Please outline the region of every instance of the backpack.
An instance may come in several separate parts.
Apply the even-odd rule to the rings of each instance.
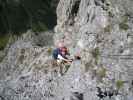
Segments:
[[[56,49],[54,49],[53,52],[53,58],[56,59],[58,58],[58,54],[60,54],[60,49],[58,48]]]

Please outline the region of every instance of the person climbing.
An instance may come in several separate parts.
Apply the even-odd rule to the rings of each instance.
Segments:
[[[68,49],[66,47],[62,47],[61,49],[60,47],[60,54],[59,52],[57,62],[61,63],[62,62],[67,63],[71,63],[72,61],[72,59],[68,59],[67,55],[71,55],[68,53]]]
[[[59,43],[59,45],[55,50],[54,48],[53,55],[54,61],[55,59],[58,64],[63,63],[71,63],[72,61],[72,59],[68,59],[67,55],[70,55],[67,48],[61,43]]]

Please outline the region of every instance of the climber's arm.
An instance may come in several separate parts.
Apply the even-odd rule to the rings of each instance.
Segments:
[[[66,59],[60,55],[58,55],[58,59],[68,62],[72,62],[72,60]]]

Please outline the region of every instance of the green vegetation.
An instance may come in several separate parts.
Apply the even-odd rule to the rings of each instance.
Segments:
[[[0,53],[0,61],[1,63],[4,57],[5,57],[5,53],[1,52]]]
[[[33,31],[42,31],[48,29],[53,29],[53,28],[56,24],[56,9],[55,9],[58,3],[58,0],[57,1],[49,0],[15,0],[0,0],[0,33],[14,33],[12,34],[24,33],[29,29],[33,29]]]
[[[122,22],[122,23],[119,24],[119,28],[124,30],[128,30],[129,28],[128,24]]]
[[[108,14],[111,18],[112,17],[114,16],[112,12],[110,11],[109,10]]]
[[[124,83],[122,80],[118,80],[117,79],[116,84],[117,89],[119,89],[123,87]]]
[[[104,32],[111,32],[111,25],[109,25],[104,28]]]
[[[51,55],[53,50],[51,49],[53,48],[48,48],[47,51],[48,54]]]
[[[0,35],[0,63],[6,55],[6,51],[4,51],[4,50],[8,43],[10,45],[11,44],[16,40],[14,39],[18,36],[14,35],[7,34],[3,35]]]
[[[95,59],[95,63],[98,64],[98,63],[100,52],[98,47],[96,48],[92,51],[92,54]]]
[[[97,73],[97,74],[100,78],[104,78],[106,75],[107,70],[106,69],[102,67],[102,68],[99,69]]]
[[[128,16],[122,16],[122,21],[123,23],[127,23],[128,21]]]
[[[106,74],[107,70],[103,67],[101,67],[97,69],[96,72],[97,81],[103,83],[103,78],[107,77],[106,76]]]
[[[9,37],[9,45],[10,45],[16,41],[16,39],[17,41],[20,35],[18,37],[18,33],[17,35],[13,34],[12,33]]]
[[[9,37],[11,36],[7,35],[0,35],[0,50],[3,50],[6,46],[9,40]]]
[[[43,23],[39,22],[37,24],[33,24],[32,28],[33,32],[40,32],[48,30],[47,26]]]
[[[128,30],[129,29],[129,25],[127,24],[128,20],[128,16],[123,16],[121,20],[122,20],[119,25],[119,28],[123,30]]]

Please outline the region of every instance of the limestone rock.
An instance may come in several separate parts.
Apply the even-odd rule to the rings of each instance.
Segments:
[[[132,35],[133,28],[132,17],[132,6],[130,6],[131,0],[121,1],[123,0],[110,0],[112,1],[104,0],[60,0],[59,4],[57,8],[57,20],[58,22],[55,28],[55,33],[45,33],[38,36],[31,32],[30,35],[25,34],[22,38],[17,40],[15,43],[10,46],[7,55],[4,59],[0,66],[0,98],[7,98],[7,95],[15,96],[15,98],[20,98],[20,100],[42,100],[83,100],[98,100],[103,97],[106,100],[127,100],[132,98],[133,94],[133,82],[132,84],[133,76],[133,67],[132,69],[133,62],[132,51],[133,53],[132,44]],[[66,72],[62,76],[59,69],[62,67],[69,67],[64,65],[62,66],[58,66],[52,65],[52,57],[51,52],[55,45],[55,43],[61,40],[65,41],[70,50],[72,56],[77,53],[81,56],[81,60],[76,60],[71,64]],[[43,42],[40,46],[36,45],[40,42]],[[100,95],[100,92],[105,94]],[[46,39],[52,39],[49,41]],[[48,45],[46,45],[45,40],[46,41]],[[97,88],[100,88],[99,92]],[[44,37],[44,41],[42,40]],[[110,95],[107,93],[111,93]]]

